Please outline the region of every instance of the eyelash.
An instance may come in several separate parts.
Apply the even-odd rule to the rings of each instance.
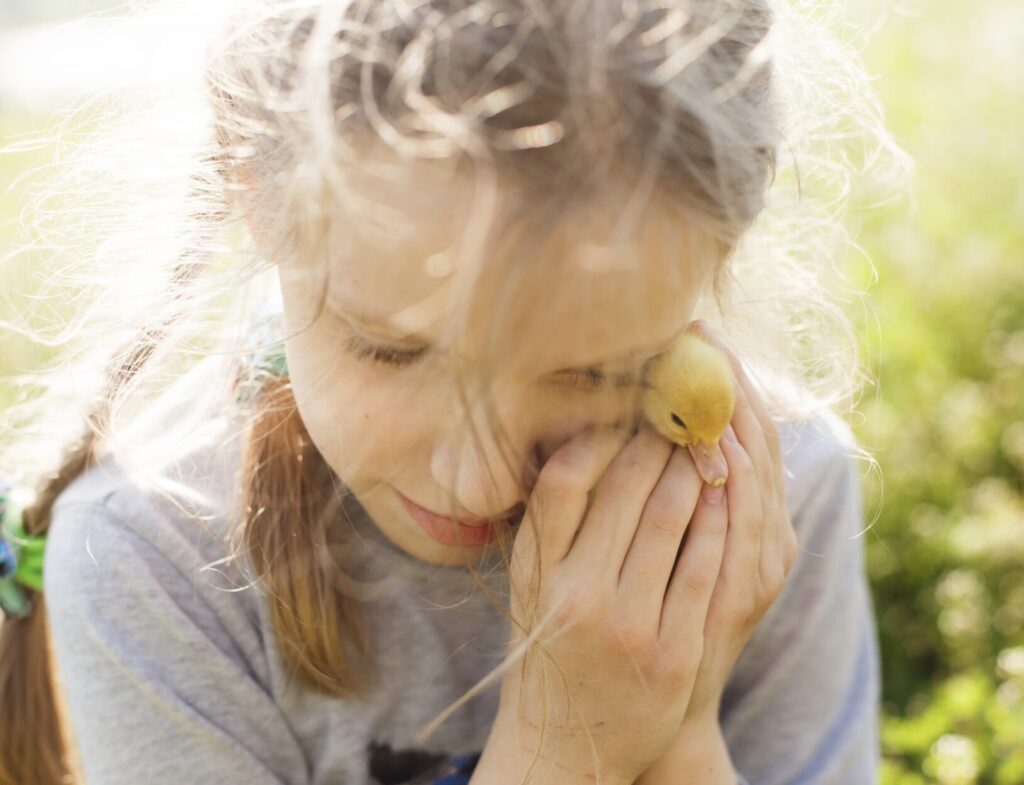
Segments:
[[[410,365],[416,361],[426,352],[425,348],[410,350],[400,350],[370,343],[355,335],[350,335],[346,342],[346,349],[360,360],[368,360],[399,367]]]
[[[356,335],[350,335],[346,342],[346,349],[358,359],[365,361],[370,361],[397,367],[406,367],[416,362],[427,352],[426,348],[411,350],[401,350],[371,343]],[[573,387],[586,391],[594,391],[606,386],[611,378],[620,386],[636,383],[634,379],[629,373],[617,377],[609,377],[597,369],[587,369],[579,373],[568,375]]]

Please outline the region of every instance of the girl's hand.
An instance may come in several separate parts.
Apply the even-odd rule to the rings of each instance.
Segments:
[[[511,611],[536,637],[530,641],[516,625],[509,650],[523,644],[526,655],[503,676],[498,714],[483,756],[489,761],[529,761],[537,754],[545,771],[554,765],[559,781],[591,780],[627,785],[643,773],[673,742],[685,716],[701,660],[706,613],[724,552],[727,517],[725,502],[711,503],[701,492],[703,484],[686,448],[674,446],[645,423],[632,438],[621,430],[597,427],[578,434],[553,453],[540,472],[514,543],[510,567]],[[689,533],[686,548],[678,554],[684,533]]]
[[[796,558],[799,545],[787,511],[778,430],[735,355],[704,321],[696,320],[693,328],[703,337],[724,352],[729,359],[735,376],[736,404],[732,420],[720,444],[729,467],[726,485],[729,524],[721,570],[710,603],[704,630],[704,650],[694,690],[689,702],[685,722],[690,728],[717,722],[720,699],[731,670],[757,624],[779,594]]]

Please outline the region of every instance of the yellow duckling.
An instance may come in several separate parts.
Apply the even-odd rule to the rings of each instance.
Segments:
[[[650,360],[645,369],[641,404],[644,415],[656,430],[672,442],[688,447],[698,471],[704,481],[716,487],[724,484],[728,475],[728,466],[718,442],[732,418],[735,401],[732,370],[728,358],[719,350],[688,328],[669,349]]]

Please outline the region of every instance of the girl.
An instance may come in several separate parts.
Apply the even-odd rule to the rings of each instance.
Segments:
[[[87,416],[87,427],[51,470],[43,469],[41,429],[25,427],[7,462],[37,494],[11,506],[5,531],[15,557],[45,539],[42,586],[19,585],[24,605],[8,604],[0,651],[0,783],[174,783],[355,785],[409,782],[814,785],[873,782],[878,761],[878,654],[859,541],[862,519],[852,434],[830,409],[853,389],[825,319],[848,326],[827,296],[823,242],[838,225],[836,161],[819,158],[812,143],[860,123],[879,150],[892,150],[855,61],[812,16],[762,0],[535,2],[524,0],[245,0],[217,21],[203,62],[202,105],[162,94],[150,124],[101,138],[153,151],[145,167],[117,166],[137,179],[132,204],[88,214],[126,222],[88,261],[111,273],[90,316],[106,370],[52,383],[33,411]],[[721,447],[730,471],[724,488],[704,487],[688,455],[641,422],[639,398],[645,364],[689,328],[722,348],[731,359],[738,404]],[[118,193],[113,167],[97,178],[86,157],[72,171],[109,195]],[[803,202],[786,201],[803,182]]]

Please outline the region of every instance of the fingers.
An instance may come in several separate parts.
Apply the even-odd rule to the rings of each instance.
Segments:
[[[724,588],[723,603],[739,610],[739,618],[756,622],[781,590],[797,554],[796,537],[789,520],[783,501],[760,493],[752,479],[754,469],[749,458],[729,428],[721,441],[730,463],[730,477],[748,475],[748,481],[739,479],[735,489],[729,489],[729,530],[726,541],[720,580]]]
[[[735,430],[741,445],[753,461],[761,491],[760,500],[763,518],[762,545],[758,569],[764,585],[778,586],[780,570],[787,575],[796,557],[797,549],[796,537],[788,517],[779,430],[769,416],[766,408],[736,356],[704,321],[696,320],[693,324],[695,331],[724,352],[728,358],[738,381],[734,417]],[[755,420],[758,427],[753,427]]]
[[[613,585],[617,584],[622,564],[648,499],[663,473],[675,446],[659,434],[653,427],[645,423],[612,461],[594,489],[594,501],[582,524],[567,560],[578,564],[590,574],[601,576]]]
[[[536,563],[538,537],[541,567],[544,571],[564,558],[569,551],[589,504],[590,492],[630,437],[630,433],[622,429],[599,426],[584,430],[559,447],[544,464],[529,498],[526,512],[515,541],[513,557],[518,565],[525,568]]]
[[[633,605],[635,615],[650,614],[644,621],[653,629],[658,629],[666,587],[671,577],[681,542],[697,504],[702,482],[689,452],[684,447],[675,447],[663,474],[647,501],[619,577],[619,595],[625,598],[651,598],[651,602]]]
[[[760,574],[765,538],[775,538],[773,529],[765,530],[769,523],[765,519],[761,493],[758,485],[753,462],[742,446],[738,443],[734,430],[729,426],[720,442],[730,467],[729,476],[726,483],[728,501],[729,529],[723,560],[723,579],[738,586],[748,586],[752,580],[756,583]]]
[[[709,605],[722,566],[726,536],[729,527],[728,482],[725,487],[716,489],[706,484],[702,486],[696,508],[690,521],[687,540],[669,582],[662,608],[659,637],[668,648],[680,649],[692,645],[702,637]],[[723,498],[717,502],[710,500],[712,495],[724,491]]]
[[[773,494],[776,480],[775,466],[761,424],[755,415],[749,398],[741,386],[736,395],[736,404],[733,420],[734,431],[740,443],[754,464],[757,481],[763,493]]]
[[[771,591],[779,589],[791,570],[799,549],[799,544],[784,502],[776,501],[773,508],[767,511],[760,566],[760,572],[763,584]]]

